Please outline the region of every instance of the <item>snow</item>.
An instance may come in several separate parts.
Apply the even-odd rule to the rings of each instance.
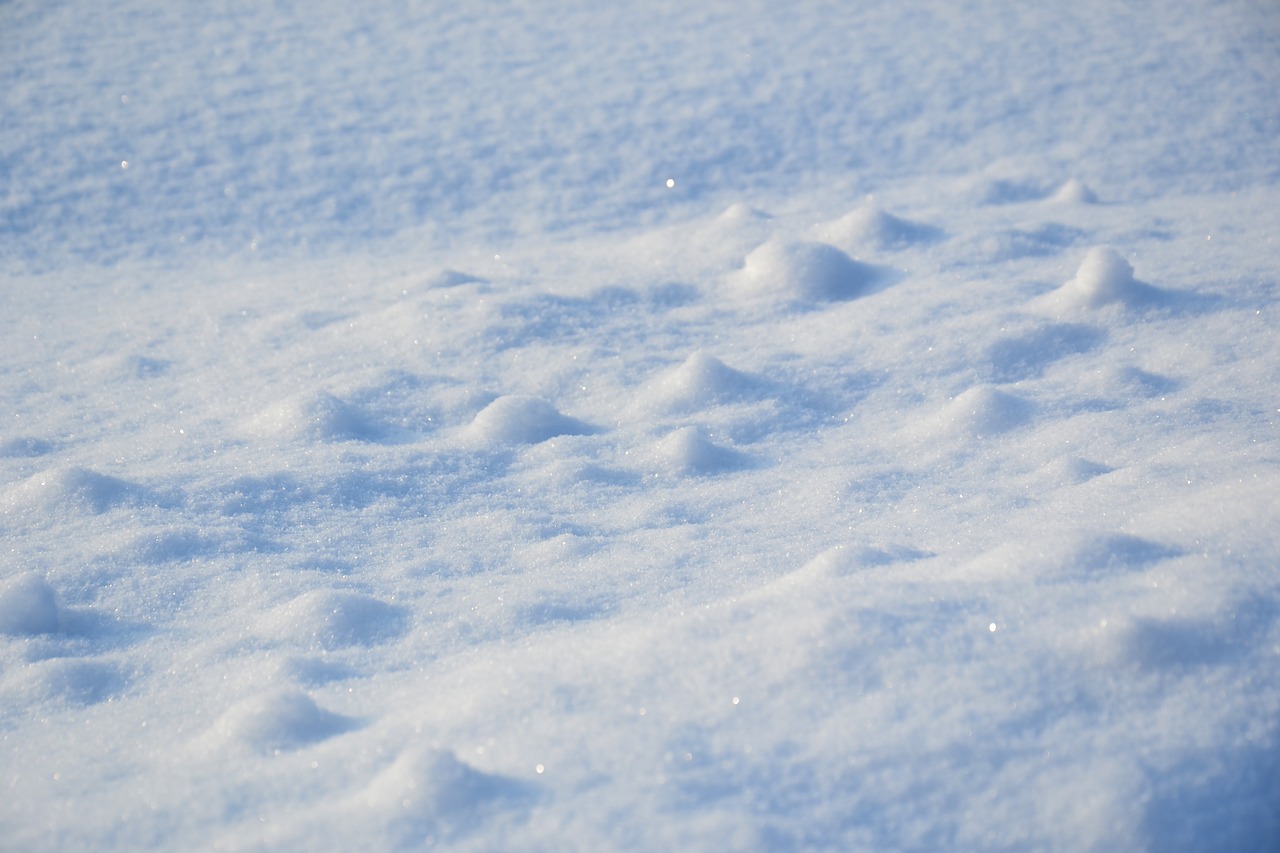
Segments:
[[[1062,311],[1077,309],[1097,309],[1110,304],[1117,304],[1127,308],[1138,309],[1168,300],[1168,295],[1149,285],[1135,280],[1133,267],[1113,249],[1108,247],[1096,247],[1088,251],[1074,278],[1043,299],[1046,305]]]
[[[0,591],[0,632],[11,635],[55,633],[59,630],[59,614],[54,591],[44,579],[31,571],[8,579]]]
[[[15,2],[0,7],[0,400],[0,836],[6,849],[1166,850],[1274,849],[1280,836],[1280,403],[1275,321],[1280,263],[1280,14],[1249,0],[1168,4],[822,3],[352,5],[235,2],[196,9],[129,0],[107,6]]]
[[[881,275],[875,268],[854,260],[835,247],[821,243],[768,241],[746,256],[742,270],[734,275],[738,289],[743,297],[766,296],[805,301],[838,301],[854,299],[865,294]]]

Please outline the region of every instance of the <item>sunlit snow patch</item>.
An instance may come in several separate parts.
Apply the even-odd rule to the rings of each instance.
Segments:
[[[803,302],[822,302],[850,300],[865,295],[887,276],[887,270],[854,260],[841,250],[826,243],[770,240],[747,255],[742,269],[730,277],[736,291],[747,297],[770,297]]]

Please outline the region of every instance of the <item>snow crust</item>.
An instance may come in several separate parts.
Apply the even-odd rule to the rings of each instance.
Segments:
[[[1280,16],[1247,0],[1142,4],[735,3],[169,4],[127,0],[110,4],[0,3],[0,848],[16,850],[1270,850],[1280,835],[1280,360],[1275,321],[1280,298]]]

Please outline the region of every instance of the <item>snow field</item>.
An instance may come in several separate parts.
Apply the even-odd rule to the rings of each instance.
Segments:
[[[242,2],[182,7],[131,0],[100,7],[14,1],[0,10],[0,755],[0,847],[18,850],[1010,850],[1269,850],[1280,836],[1280,623],[1276,341],[1280,18],[1248,0],[1151,4],[862,3],[346,5]]]
[[[1261,674],[1276,667],[1274,489],[1274,373],[1257,277],[1199,283],[1197,262],[1135,272],[1105,224],[1053,257],[1009,251],[996,276],[966,259],[990,248],[959,229],[972,211],[933,226],[929,240],[884,250],[893,281],[828,300],[830,267],[809,261],[767,267],[765,305],[737,285],[761,250],[698,256],[699,229],[766,228],[762,247],[795,247],[802,219],[721,216],[689,230],[692,249],[666,234],[510,256],[464,273],[320,272],[298,304],[285,278],[210,289],[184,311],[158,304],[115,344],[123,363],[165,366],[120,374],[92,397],[98,406],[151,407],[126,462],[102,457],[112,427],[33,382],[20,397],[24,433],[8,440],[5,527],[36,569],[8,580],[0,600],[7,653],[3,689],[21,768],[18,802],[75,803],[76,822],[54,805],[42,823],[17,823],[20,841],[56,836],[76,847],[107,836],[147,845],[214,831],[217,846],[262,848],[360,838],[391,848],[434,840],[481,847],[515,836],[548,850],[564,837],[606,846],[842,847],[1163,846],[1190,831],[1262,838],[1276,764],[1267,712],[1277,698]],[[104,746],[73,752],[22,724],[23,707],[93,727]],[[1007,222],[1087,220],[1081,206],[1002,205]],[[70,358],[53,368],[100,383],[101,355],[53,340]],[[102,776],[121,762],[148,792],[137,804]],[[669,240],[675,270],[652,267],[657,240]],[[1205,793],[1225,784],[1237,793],[1227,804]]]

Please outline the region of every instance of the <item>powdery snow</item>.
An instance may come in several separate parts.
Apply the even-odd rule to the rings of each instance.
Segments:
[[[1,6],[0,396],[0,837],[5,850],[908,850],[1262,850],[1280,838],[1280,355],[1278,351],[1280,18],[1256,4],[920,4],[484,4],[432,8],[236,3],[181,9],[130,0],[106,8],[16,3]]]

